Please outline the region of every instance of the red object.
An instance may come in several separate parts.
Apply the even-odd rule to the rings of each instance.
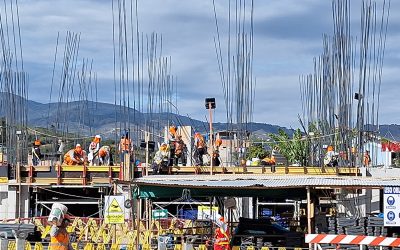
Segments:
[[[32,183],[33,181],[33,166],[30,165],[29,168],[29,183]]]
[[[305,241],[307,243],[320,243],[343,244],[357,245],[378,246],[383,246],[400,247],[400,238],[387,237],[377,236],[370,236],[348,235],[343,235],[321,234],[306,234]]]
[[[109,167],[108,176],[109,174],[108,178],[109,176],[109,182],[111,185],[112,181],[112,168],[110,165]]]
[[[382,151],[400,152],[400,143],[398,142],[382,142],[381,145]]]
[[[214,250],[229,250],[231,249],[229,243],[229,237],[228,233],[221,229],[222,228],[217,228],[215,232],[215,237]],[[221,218],[223,218],[222,216]]]
[[[57,185],[60,185],[61,183],[61,165],[57,165],[58,169],[57,170]]]

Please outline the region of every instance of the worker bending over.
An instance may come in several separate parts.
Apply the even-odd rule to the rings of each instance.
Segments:
[[[325,165],[330,167],[334,167],[338,166],[338,153],[334,151],[334,150],[333,146],[328,146],[327,151],[323,160]]]
[[[169,165],[170,155],[170,151],[168,147],[168,144],[164,142],[160,145],[159,150],[155,153],[153,164],[152,163],[153,174],[160,174],[165,170],[167,169],[167,172],[169,172]]]
[[[86,152],[83,150],[80,144],[76,144],[75,148],[68,151],[64,156],[64,164],[69,165],[84,165],[87,160]]]

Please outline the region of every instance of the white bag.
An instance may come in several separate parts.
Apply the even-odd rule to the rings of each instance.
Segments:
[[[48,222],[55,224],[58,226],[60,226],[63,220],[65,215],[67,214],[68,208],[64,205],[60,203],[53,203],[50,213],[49,217],[48,218]]]

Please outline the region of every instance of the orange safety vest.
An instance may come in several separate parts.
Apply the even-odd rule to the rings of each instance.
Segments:
[[[364,166],[369,166],[369,165],[371,161],[370,155],[368,154],[364,154]]]
[[[67,232],[65,231],[67,230],[62,230],[61,232],[57,232],[59,233],[55,236],[51,237],[51,240],[49,246],[49,250],[68,250],[69,242],[69,237]]]
[[[196,140],[197,138],[196,147],[199,148],[203,148],[207,145],[205,145],[204,137],[201,135],[196,135]]]
[[[214,245],[214,249],[230,249],[229,242],[229,237],[227,233],[223,230],[221,228],[217,228],[215,232],[215,238],[216,240]]]
[[[107,156],[108,152],[107,151],[104,147],[101,147],[99,150],[99,155],[100,157],[104,157]]]
[[[120,142],[120,151],[130,151],[131,147],[131,140],[126,138],[122,138]]]
[[[64,164],[71,165],[77,165],[77,163],[73,161],[72,161],[71,157],[71,153],[73,152],[74,158],[79,161],[80,161],[81,158],[83,158],[83,149],[82,151],[82,155],[77,153],[75,150],[76,149],[72,149],[68,151],[64,156]]]

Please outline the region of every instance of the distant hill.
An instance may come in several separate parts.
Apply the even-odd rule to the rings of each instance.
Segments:
[[[38,102],[27,100],[28,110],[28,125],[35,127],[49,127],[52,125],[61,124],[68,119],[69,123],[68,127],[69,132],[80,131],[81,134],[90,134],[91,129],[101,133],[114,130],[116,117],[118,121],[126,121],[142,127],[146,119],[156,121],[161,126],[166,126],[168,122],[181,126],[186,125],[194,127],[195,130],[202,132],[208,130],[208,123],[177,114],[171,113],[151,114],[142,113],[131,108],[129,110],[129,116],[123,116],[125,112],[117,105],[106,103],[86,101],[76,101],[68,103],[57,103],[43,104]],[[281,126],[263,123],[249,123],[246,129],[260,138],[264,138],[267,133],[277,133],[279,129],[284,129],[290,136],[293,132],[293,129],[289,129]],[[383,137],[394,140],[400,141],[400,124],[380,125],[380,133]],[[227,130],[227,123],[213,123],[214,131],[220,131]],[[0,116],[4,116],[4,106],[0,109]],[[0,100],[4,100],[4,93],[0,93]]]

